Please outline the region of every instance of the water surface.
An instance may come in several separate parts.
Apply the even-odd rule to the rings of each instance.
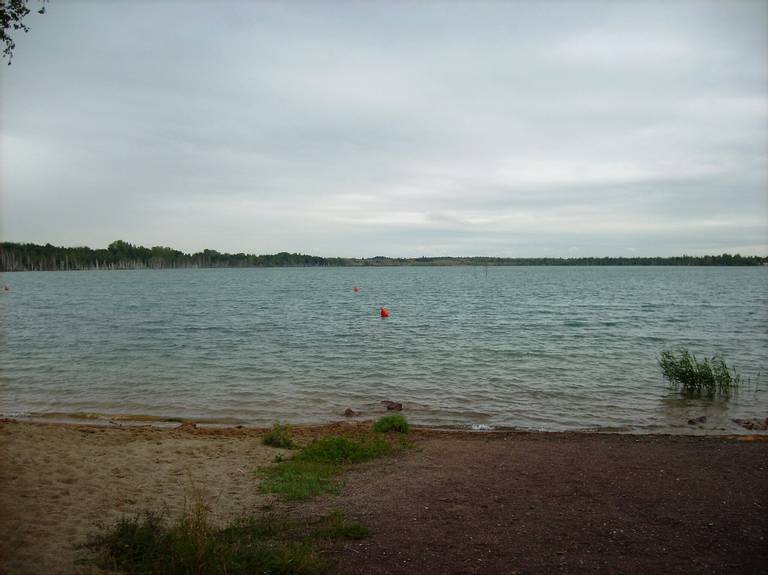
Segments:
[[[768,270],[764,268],[674,267],[404,267],[396,268],[304,268],[142,271],[32,272],[2,274],[0,281],[12,289],[0,295],[0,414],[7,416],[122,415],[266,424],[279,419],[298,423],[337,420],[348,406],[373,418],[384,399],[404,402],[409,419],[420,424],[553,430],[609,430],[671,433],[742,431],[731,419],[768,416]],[[727,401],[685,400],[666,388],[656,363],[661,350],[683,346],[700,355],[721,354],[752,382],[748,389]],[[692,427],[687,420],[707,414],[707,423]],[[386,321],[378,317],[378,306],[386,306],[392,314]]]

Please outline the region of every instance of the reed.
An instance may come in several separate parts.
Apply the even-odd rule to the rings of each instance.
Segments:
[[[659,362],[663,375],[674,389],[680,390],[682,394],[690,397],[727,398],[734,392],[739,389],[744,382],[743,378],[735,370],[728,367],[724,359],[718,355],[700,360],[687,350],[683,349],[677,353],[667,350],[661,352]]]

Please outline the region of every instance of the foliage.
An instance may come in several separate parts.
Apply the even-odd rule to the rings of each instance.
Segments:
[[[21,30],[25,33],[29,32],[29,27],[24,23],[24,19],[31,11],[28,7],[28,0],[3,0],[0,3],[0,24],[3,28],[0,31],[0,40],[5,46],[3,50],[3,56],[8,58],[8,65],[10,65],[12,60],[15,43],[10,34],[11,30],[16,31]],[[45,8],[43,5],[38,11],[39,14],[45,14]]]
[[[679,351],[679,356],[671,351],[663,351],[659,359],[659,364],[665,377],[675,389],[680,389],[682,393],[689,396],[720,397],[727,397],[741,386],[743,379],[736,371],[729,368],[722,357],[716,356],[699,360],[687,350],[683,349]]]
[[[392,450],[391,444],[379,437],[363,436],[353,438],[345,436],[332,436],[317,439],[308,445],[296,456],[295,460],[302,461],[342,465],[362,462],[389,454]]]
[[[360,524],[347,521],[340,510],[316,520],[293,520],[273,514],[246,517],[222,528],[216,528],[210,524],[205,508],[201,504],[171,524],[162,515],[150,513],[121,520],[106,533],[92,538],[86,546],[97,553],[96,563],[104,569],[114,569],[133,574],[165,574],[232,575],[258,573],[310,575],[328,573],[328,565],[321,555],[318,544],[324,541],[365,538],[368,534],[367,529]]]
[[[292,433],[291,426],[287,424],[281,424],[277,421],[272,427],[262,438],[262,443],[265,445],[278,448],[292,449],[296,446],[292,438]]]
[[[332,479],[347,465],[366,461],[392,453],[395,448],[383,438],[365,435],[357,437],[335,436],[319,438],[305,447],[291,459],[269,468],[262,470],[262,480],[259,488],[264,492],[278,494],[288,500],[303,500],[325,492],[334,491],[337,487]]]
[[[374,423],[373,430],[375,432],[385,433],[391,431],[407,434],[410,430],[410,426],[404,416],[397,414],[391,414],[393,415],[388,415],[381,418]]]
[[[367,538],[369,534],[368,529],[359,523],[347,521],[342,511],[336,510],[321,520],[317,525],[313,533],[314,537],[319,539],[334,540],[338,539],[359,540]]]
[[[147,248],[119,240],[111,243],[106,249],[92,249],[88,247],[57,247],[50,244],[43,245],[0,242],[0,271],[36,271],[146,269],[265,267],[299,267],[341,265],[337,259],[282,252],[270,255],[228,254],[206,249],[191,255],[169,247],[157,246]]]
[[[40,245],[28,243],[0,242],[0,271],[44,271],[100,269],[140,269],[262,267],[367,266],[442,266],[465,265],[488,266],[609,266],[619,265],[704,266],[751,266],[768,264],[768,257],[723,254],[716,256],[685,256],[665,258],[527,258],[474,257],[387,258],[382,256],[362,259],[348,258],[329,258],[286,252],[268,255],[258,255],[241,253],[229,254],[207,249],[191,254],[163,246],[144,247],[117,240],[104,249],[92,249],[88,247],[57,247],[50,244]]]
[[[332,478],[339,470],[339,466],[336,465],[302,461],[291,459],[262,471],[262,479],[258,488],[263,492],[281,495],[285,500],[304,500],[328,492],[336,491],[336,485],[332,482]]]

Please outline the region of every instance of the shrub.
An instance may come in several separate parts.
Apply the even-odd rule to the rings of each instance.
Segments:
[[[697,397],[702,396],[712,398],[717,396],[722,397],[727,397],[741,386],[743,380],[737,372],[729,368],[723,358],[717,355],[711,358],[706,358],[699,360],[687,350],[682,349],[678,354],[671,351],[663,351],[659,359],[659,364],[665,377],[674,389],[679,389],[684,395]]]
[[[410,430],[410,426],[404,416],[397,414],[391,414],[383,417],[376,421],[373,427],[373,431],[376,432],[385,433],[391,431],[407,434]]]
[[[292,429],[290,425],[277,422],[272,427],[262,438],[262,443],[265,445],[280,448],[291,449],[295,447],[295,444],[292,438]]]

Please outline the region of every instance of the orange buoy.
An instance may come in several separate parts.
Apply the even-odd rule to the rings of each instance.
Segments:
[[[382,318],[386,318],[390,316],[389,312],[386,308],[382,307],[380,309],[380,317]]]
[[[353,289],[354,292],[357,293],[360,291],[360,288],[356,286],[354,286]]]

